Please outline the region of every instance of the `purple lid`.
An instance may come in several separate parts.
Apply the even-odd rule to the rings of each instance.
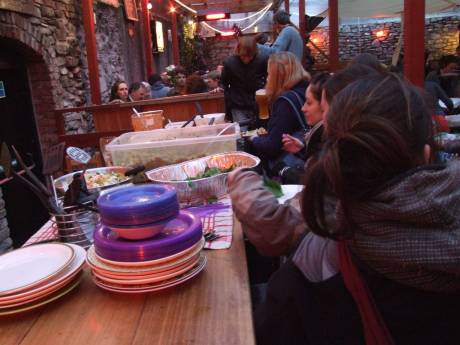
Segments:
[[[97,227],[94,233],[94,240],[95,250],[98,255],[109,260],[124,262],[134,262],[155,260],[176,254],[196,244],[202,237],[202,227],[200,219],[189,212],[185,211],[180,211],[178,216],[167,224],[161,233],[152,238],[136,241],[129,240],[118,237],[110,228],[101,224]]]
[[[147,184],[115,190],[107,193],[98,198],[97,203],[100,213],[102,221],[106,224],[115,225],[136,225],[152,223],[157,221],[176,216],[179,210],[179,206],[175,189],[170,186],[154,184]]]

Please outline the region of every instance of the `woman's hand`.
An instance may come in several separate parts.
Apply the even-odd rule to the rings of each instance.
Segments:
[[[304,144],[298,139],[288,134],[283,134],[282,139],[283,146],[283,150],[294,154],[300,151],[304,146]]]

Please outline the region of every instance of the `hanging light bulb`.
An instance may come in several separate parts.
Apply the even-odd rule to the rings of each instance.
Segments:
[[[147,8],[149,11],[152,10],[153,6],[150,2],[148,2],[147,7]]]
[[[171,6],[169,10],[170,13],[175,13],[176,12],[176,8],[173,6]]]

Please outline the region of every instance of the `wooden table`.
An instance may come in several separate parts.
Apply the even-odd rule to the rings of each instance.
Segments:
[[[0,318],[0,345],[142,345],[165,344],[185,345],[226,344],[255,344],[252,321],[248,274],[241,227],[235,218],[234,235],[232,246],[229,250],[205,251],[208,258],[207,268],[196,277],[183,285],[162,292],[133,295],[123,295],[102,290],[92,283],[89,271],[86,267],[84,278],[80,286],[68,295],[40,309],[17,315]]]

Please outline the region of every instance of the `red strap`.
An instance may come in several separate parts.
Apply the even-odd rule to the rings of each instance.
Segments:
[[[394,342],[389,331],[386,326],[384,321],[364,280],[354,264],[349,251],[345,243],[339,241],[338,246],[340,268],[346,288],[351,294],[358,308],[361,318],[363,326],[366,345],[394,345]]]

